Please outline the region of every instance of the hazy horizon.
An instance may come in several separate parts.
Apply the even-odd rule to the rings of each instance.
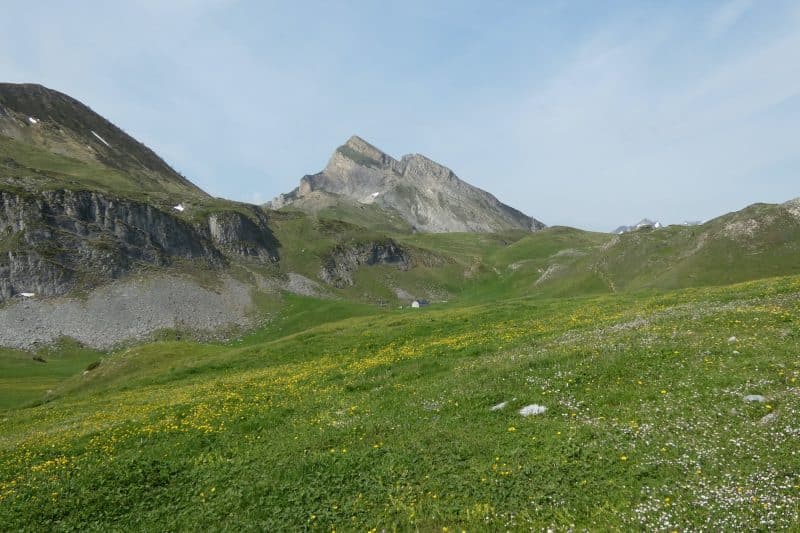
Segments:
[[[10,1],[3,7],[9,24],[0,36],[1,81],[38,83],[74,96],[153,149],[179,171],[213,195],[260,204],[295,187],[302,175],[321,171],[333,150],[355,133],[394,157],[419,152],[454,170],[463,179],[545,223],[604,231],[648,217],[666,224],[708,219],[756,202],[782,202],[800,196],[800,150],[795,146],[800,130],[800,4],[787,1],[760,3],[749,0],[662,3],[610,2],[602,6],[592,2],[401,2],[292,3],[203,0],[58,3]]]

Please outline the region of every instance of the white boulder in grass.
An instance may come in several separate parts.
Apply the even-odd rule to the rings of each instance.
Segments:
[[[744,401],[747,402],[757,402],[762,403],[766,401],[766,399],[763,395],[751,394],[753,395],[748,395],[744,397]]]
[[[766,425],[772,423],[773,421],[777,419],[777,413],[773,412],[771,412],[766,415],[759,420],[759,424]]]
[[[520,409],[519,414],[523,416],[529,416],[542,414],[547,411],[547,407],[537,404],[530,404]]]
[[[502,402],[495,405],[490,408],[491,411],[496,411],[504,409],[507,405],[508,404],[507,400]]]

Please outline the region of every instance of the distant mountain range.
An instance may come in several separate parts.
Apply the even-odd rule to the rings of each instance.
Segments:
[[[612,233],[617,234],[621,234],[642,229],[660,229],[665,226],[659,221],[655,221],[645,218],[635,224],[628,226],[625,225],[617,227]],[[681,224],[683,226],[695,226],[704,223],[700,221],[686,221]]]
[[[650,228],[651,229],[658,229],[663,227],[661,222],[652,220],[645,218],[635,224],[628,226],[623,225],[616,228],[613,233],[617,234],[621,234],[640,229]]]

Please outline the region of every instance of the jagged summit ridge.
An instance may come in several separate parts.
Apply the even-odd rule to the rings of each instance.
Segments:
[[[378,164],[388,164],[391,162],[397,162],[393,158],[365,140],[358,136],[352,135],[346,143],[337,149],[338,152],[347,157],[358,157],[372,161]]]
[[[450,169],[420,154],[408,154],[398,160],[358,136],[352,136],[347,142],[336,149],[322,173],[304,176],[296,189],[273,200],[266,206],[275,209],[290,205],[303,209],[303,200],[311,197],[311,193],[319,191],[344,197],[350,200],[366,204],[374,203],[397,212],[418,232],[492,232],[516,229],[535,231],[544,227],[542,223],[502,203],[489,193],[464,182]]]

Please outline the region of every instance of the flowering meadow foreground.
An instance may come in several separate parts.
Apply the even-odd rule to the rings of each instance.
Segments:
[[[147,530],[476,531],[509,529],[776,530],[797,528],[800,512],[800,276],[716,288],[554,300],[516,299],[486,305],[378,312],[302,329],[287,317],[281,335],[260,331],[231,344],[159,342],[104,355],[99,365],[85,372],[87,353],[52,355],[52,364],[74,356],[81,366],[38,406],[8,406],[0,412],[0,523],[5,530]],[[312,311],[321,302],[295,297],[293,308]]]

